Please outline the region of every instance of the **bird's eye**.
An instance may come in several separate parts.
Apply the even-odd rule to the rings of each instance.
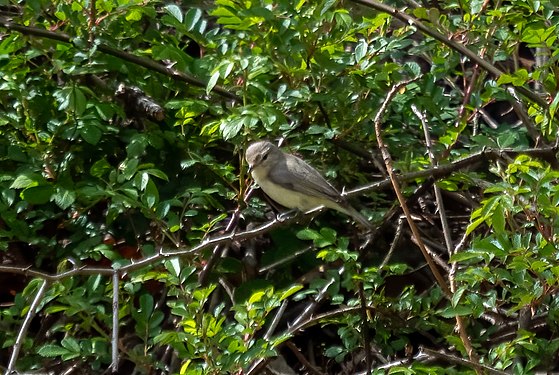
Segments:
[[[267,159],[268,155],[269,154],[264,154],[262,158],[262,161],[265,161]]]

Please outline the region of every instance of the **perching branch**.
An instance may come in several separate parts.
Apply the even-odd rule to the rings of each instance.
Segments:
[[[544,159],[554,158],[559,149],[556,145],[544,148],[522,150],[502,149],[504,150],[486,149],[448,164],[415,172],[392,176],[393,180],[389,178],[362,186],[358,188],[344,192],[344,196],[352,196],[368,192],[384,190],[390,187],[395,180],[399,183],[414,181],[427,178],[440,179],[450,176],[454,172],[471,167],[476,164],[490,160],[497,160],[505,156],[510,158],[523,154]],[[260,236],[282,225],[287,225],[296,221],[299,217],[293,217],[285,220],[275,219],[260,225],[252,229],[240,232],[233,232],[207,239],[194,247],[163,250],[153,255],[123,266],[119,270],[121,275],[149,266],[168,258],[183,256],[199,252],[214,246],[235,241],[243,241]],[[0,265],[0,272],[17,274],[44,279],[52,282],[59,281],[65,278],[78,275],[100,275],[113,276],[114,268],[108,267],[76,266],[66,271],[54,274],[33,269],[29,266],[8,266]]]

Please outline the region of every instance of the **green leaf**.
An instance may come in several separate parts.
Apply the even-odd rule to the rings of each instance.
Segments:
[[[56,192],[53,196],[54,201],[60,208],[65,209],[66,209],[72,205],[75,201],[76,197],[76,192],[59,187],[56,190]]]
[[[206,89],[206,94],[209,95],[209,94],[213,89],[215,87],[220,76],[220,75],[219,71],[215,71],[211,76],[207,84]]]
[[[61,345],[65,348],[72,352],[79,353],[80,351],[80,347],[78,342],[75,338],[71,337],[65,337],[65,338],[61,340]]]
[[[187,11],[185,16],[184,23],[186,26],[188,31],[191,31],[195,29],[197,24],[201,20],[202,16],[202,12],[200,9],[196,8],[192,8]]]
[[[135,158],[141,156],[145,151],[148,144],[146,137],[142,135],[137,135],[139,136],[134,137],[127,146],[126,149],[127,154],[129,158]]]
[[[103,134],[101,129],[98,126],[89,124],[91,125],[86,125],[81,128],[80,130],[80,134],[83,139],[90,144],[95,145],[101,140]]]
[[[158,169],[155,169],[152,168],[144,170],[144,172],[150,175],[158,178],[165,181],[169,181],[169,179],[167,175],[162,171]]]
[[[356,47],[355,48],[355,54],[356,62],[358,62],[360,61],[366,56],[368,47],[367,42],[364,40],[360,40]]]
[[[173,4],[169,4],[165,6],[164,7],[164,8],[167,12],[181,23],[183,22],[183,15],[181,10],[178,5]]]
[[[107,173],[113,169],[113,168],[104,157],[94,163],[91,167],[90,170],[90,174],[94,177],[101,178]]]
[[[523,86],[529,79],[529,72],[525,69],[520,69],[512,74],[503,74],[498,78],[497,83],[500,85],[509,84],[509,83],[515,86]]]
[[[237,135],[243,127],[245,118],[243,117],[235,117],[233,118],[229,118],[221,122],[220,129],[224,140],[228,140],[231,139]]]
[[[321,236],[320,240],[321,244],[319,247],[323,247],[328,245],[333,244],[336,242],[337,235],[336,231],[330,228],[322,228],[320,231]]]
[[[549,109],[550,117],[554,117],[558,106],[559,104],[559,91],[555,96],[550,105],[549,104]]]
[[[139,186],[138,187],[140,191],[144,191],[145,190],[148,183],[150,181],[149,174],[145,172],[142,172],[137,175],[138,176],[140,180]]]
[[[181,263],[179,259],[180,258],[171,258],[171,259],[164,262],[164,263],[165,268],[174,276],[178,278],[181,272]]]
[[[71,352],[67,349],[60,346],[51,344],[48,344],[43,346],[38,350],[38,354],[43,357],[53,357],[62,356],[67,354]]]
[[[13,189],[18,189],[36,186],[40,184],[44,184],[46,182],[44,178],[38,174],[32,173],[23,173],[25,174],[18,175],[14,181],[9,187]]]
[[[49,185],[39,185],[41,186],[36,186],[25,189],[20,193],[21,198],[31,204],[44,204],[50,201],[51,197],[54,192],[53,186]]]
[[[149,179],[146,185],[145,192],[142,196],[142,200],[144,204],[145,203],[148,208],[154,208],[159,201],[159,192],[154,182],[150,179]]]
[[[141,317],[142,320],[147,322],[153,311],[154,307],[154,301],[152,296],[148,294],[142,294],[140,297],[139,301],[140,307],[137,313],[138,315],[136,316]]]
[[[286,299],[297,292],[303,288],[303,286],[299,284],[295,285],[294,285],[287,289],[282,291],[282,293],[280,297],[280,301],[282,301]]]
[[[505,231],[505,211],[501,204],[495,206],[495,208],[492,215],[491,222],[492,226],[497,234],[506,232]]]
[[[127,21],[139,21],[142,19],[143,15],[143,13],[141,9],[139,8],[136,8],[129,10],[125,17]]]
[[[469,306],[459,305],[455,307],[448,307],[442,311],[440,313],[441,316],[445,318],[453,318],[457,316],[464,316],[471,315],[473,311],[471,307]]]
[[[307,228],[300,231],[296,233],[297,238],[301,240],[313,240],[313,241],[318,239],[322,237],[321,236],[317,231]]]
[[[321,17],[322,16],[335,4],[337,0],[326,0],[320,12]]]
[[[249,305],[250,304],[253,304],[257,302],[260,302],[265,295],[267,293],[264,291],[258,291],[254,293],[253,293],[248,300]]]
[[[85,110],[87,102],[85,96],[83,92],[79,87],[74,85],[75,86],[66,87],[56,92],[55,95],[59,102],[59,110],[69,110],[73,111],[77,115],[81,115]]]

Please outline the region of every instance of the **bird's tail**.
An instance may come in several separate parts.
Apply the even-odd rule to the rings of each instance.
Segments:
[[[350,205],[348,204],[341,207],[343,212],[350,216],[358,223],[367,229],[372,229],[374,228],[372,224],[359,212],[354,208]]]

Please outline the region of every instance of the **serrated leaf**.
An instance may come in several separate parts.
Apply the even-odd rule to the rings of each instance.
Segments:
[[[244,117],[236,117],[231,119],[227,119],[221,122],[220,126],[220,130],[224,139],[224,140],[228,140],[234,137],[239,133],[243,126],[244,122]]]
[[[40,183],[44,182],[44,178],[43,177],[37,174],[28,173],[17,176],[13,183],[10,186],[10,188],[15,189],[27,188],[28,187],[36,186]]]
[[[70,351],[69,350],[57,345],[47,344],[49,345],[45,345],[38,350],[38,354],[44,357],[55,357],[64,355],[70,353]]]
[[[54,201],[60,208],[65,209],[69,207],[75,202],[76,196],[75,192],[73,191],[61,188],[58,188],[56,192],[53,196]]]
[[[468,288],[468,286],[463,286],[457,289],[453,294],[451,299],[451,303],[452,307],[456,307],[460,301],[461,298],[464,293]]]
[[[71,337],[64,337],[66,338],[62,339],[61,344],[62,346],[70,351],[79,353],[80,351],[80,347],[78,342],[75,338]]]

